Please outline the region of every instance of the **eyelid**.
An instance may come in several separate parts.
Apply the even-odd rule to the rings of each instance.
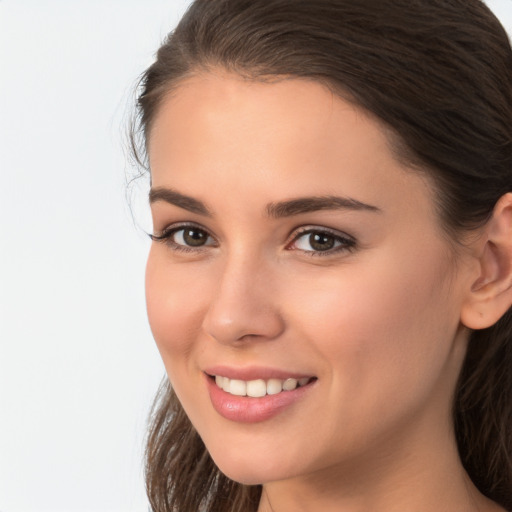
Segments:
[[[167,237],[175,232],[188,227],[195,228],[203,231],[213,238],[213,236],[207,228],[197,223],[193,222],[186,221],[184,222],[178,222],[168,225],[161,230],[149,235],[151,239],[160,240]]]
[[[189,252],[197,253],[208,249],[209,248],[214,247],[218,244],[216,239],[206,227],[194,222],[180,222],[171,224],[166,227],[157,234],[151,234],[149,235],[152,241],[159,242],[166,244],[172,249],[176,251]],[[180,244],[177,243],[172,240],[172,236],[176,233],[187,228],[193,228],[205,232],[209,238],[211,238],[215,241],[215,245],[207,245],[194,247]]]
[[[300,249],[293,249],[311,256],[332,256],[340,252],[352,252],[356,247],[357,243],[354,237],[344,232],[323,226],[313,225],[308,225],[295,229],[289,237],[289,242],[284,246],[288,249],[292,245],[297,242],[298,239],[305,235],[313,233],[321,233],[330,235],[342,243],[338,246],[324,251],[314,250],[308,251]]]
[[[354,251],[357,244],[355,238],[345,232],[323,226],[313,225],[306,225],[295,229],[288,237],[288,241],[285,245],[285,250],[294,250],[303,253],[310,257],[315,256],[333,256],[338,253]],[[193,222],[177,222],[166,227],[158,234],[149,234],[151,240],[163,243],[169,246],[172,250],[184,252],[189,252],[196,253],[207,250],[212,247],[218,247],[218,242],[215,236],[206,228],[200,224]],[[331,249],[321,250],[306,250],[292,247],[301,237],[312,233],[327,234],[335,239],[339,244]],[[177,243],[172,240],[172,236],[179,231],[188,228],[186,227],[194,228],[207,234],[215,243],[195,247]]]

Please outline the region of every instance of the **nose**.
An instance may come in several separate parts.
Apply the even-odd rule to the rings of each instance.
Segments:
[[[220,343],[225,344],[238,344],[249,341],[262,341],[276,339],[284,330],[285,326],[280,309],[276,301],[275,286],[275,280],[270,269],[258,261],[241,258],[234,258],[226,263],[221,271],[211,294],[211,301],[203,320],[203,328],[206,333]]]

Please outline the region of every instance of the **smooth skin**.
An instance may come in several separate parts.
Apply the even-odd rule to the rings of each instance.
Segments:
[[[230,478],[248,484],[264,484],[259,512],[364,512],[475,512],[503,510],[479,493],[464,472],[457,453],[451,418],[452,397],[466,350],[469,328],[491,325],[510,305],[511,262],[512,198],[506,194],[497,206],[494,218],[463,247],[450,240],[441,226],[434,202],[434,188],[425,175],[405,167],[393,154],[386,131],[379,122],[316,82],[297,79],[260,83],[218,70],[189,77],[168,96],[160,108],[148,140],[153,191],[172,190],[172,194],[155,194],[151,205],[155,235],[147,265],[147,304],[150,324],[169,377],[184,408],[217,465]],[[270,367],[317,377],[305,396],[269,420],[256,423],[241,423],[225,419],[213,409],[206,387],[204,369],[217,365],[244,368],[253,366]],[[348,199],[343,206],[268,214],[274,205],[296,199],[334,197]]]

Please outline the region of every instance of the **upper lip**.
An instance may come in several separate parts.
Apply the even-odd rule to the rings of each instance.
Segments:
[[[291,378],[298,379],[308,377],[314,377],[314,375],[296,371],[280,369],[269,367],[252,366],[246,367],[239,367],[216,365],[204,369],[203,371],[210,376],[221,376],[233,379],[248,381],[260,379],[266,380],[274,378],[284,380]]]

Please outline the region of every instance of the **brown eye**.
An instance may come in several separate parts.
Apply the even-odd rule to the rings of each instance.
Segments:
[[[316,229],[309,229],[299,234],[295,239],[291,247],[293,249],[297,249],[304,252],[311,253],[312,255],[325,253],[330,254],[340,251],[353,249],[355,245],[355,240],[341,233],[337,234],[326,230]]]
[[[183,226],[166,229],[161,235],[149,235],[153,241],[161,242],[165,244],[174,251],[189,251],[200,250],[204,248],[217,245],[216,241],[206,230],[196,226],[190,225]]]
[[[185,248],[201,248],[199,247],[214,245],[214,240],[205,230],[192,226],[187,226],[173,230],[168,237],[176,246],[181,246]]]
[[[334,248],[336,241],[333,235],[323,233],[310,233],[308,241],[309,245],[316,251],[325,251]]]
[[[197,228],[185,228],[174,233],[174,238],[176,243],[183,245],[187,245],[193,247],[199,247],[205,245],[208,241],[209,235],[204,231]],[[178,239],[182,238],[182,241]]]

